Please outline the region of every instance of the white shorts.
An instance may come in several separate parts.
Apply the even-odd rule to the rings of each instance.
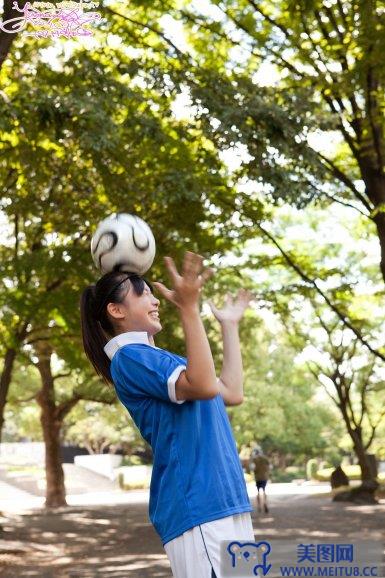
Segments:
[[[255,541],[250,512],[237,514],[199,525],[187,531],[164,545],[165,550],[170,562],[174,578],[213,578],[211,577],[222,578],[220,554],[221,541],[228,540]]]

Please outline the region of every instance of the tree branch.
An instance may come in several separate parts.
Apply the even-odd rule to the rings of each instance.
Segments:
[[[337,6],[341,17],[344,23],[346,31],[348,28],[348,23],[346,17],[341,0],[337,0]]]
[[[347,202],[342,201],[342,200],[335,196],[325,192],[322,192],[322,195],[334,202],[339,204],[348,208],[352,208],[363,216],[369,219],[371,219],[370,214],[365,213],[362,211],[357,207]]]
[[[334,31],[336,32],[338,36],[341,43],[342,44],[344,40],[344,34],[340,31],[338,22],[337,21],[335,14],[333,10],[330,6],[324,6],[325,11],[332,26]],[[342,51],[341,54],[342,56]]]
[[[324,375],[330,379],[330,378],[319,365],[314,362],[311,362],[312,363],[319,369],[319,373],[317,375],[317,373],[311,366],[309,361],[306,364],[309,370],[312,374],[322,386],[324,390],[329,397],[334,403],[338,408],[339,406],[339,402],[328,390],[324,383],[321,382],[319,378],[319,374],[323,374]]]
[[[274,27],[278,28],[284,34],[285,38],[291,41],[291,35],[288,29],[284,26],[275,20],[270,16],[264,12],[258,4],[253,0],[247,0],[247,1],[255,10],[258,13]]]
[[[179,57],[185,59],[187,55],[181,51],[162,31],[147,23],[142,22],[129,17],[114,10],[108,6],[100,5],[100,8],[104,11],[119,17],[143,29],[149,30],[153,32],[163,39],[175,52]]]
[[[61,378],[70,376],[72,373],[71,369],[70,371],[52,376],[52,380],[54,381]]]
[[[322,89],[321,94],[327,104],[328,104],[331,111],[338,116],[339,120],[339,128],[343,135],[354,157],[357,160],[358,164],[360,160],[357,147],[356,146],[352,136],[349,133],[344,124],[344,120],[340,115],[340,111],[338,111],[332,98],[326,94],[326,89]]]
[[[376,98],[374,95],[378,89],[378,85],[377,81],[374,77],[374,72],[372,67],[370,67],[367,73],[366,79],[367,81],[367,98],[366,100],[368,117],[373,137],[373,142],[377,157],[378,164],[377,168],[382,172],[384,168],[383,148],[383,142],[382,129],[377,125],[379,116],[378,112],[379,108]],[[372,113],[374,109],[376,112]],[[376,115],[376,118],[373,116]]]
[[[303,28],[314,50],[317,55],[319,60],[325,69],[326,73],[330,75],[330,79],[329,80],[324,77],[326,82],[327,82],[330,90],[335,87],[335,79],[333,75],[328,68],[326,63],[323,58],[323,54],[321,54],[319,47],[314,41],[312,37],[311,32],[308,27],[304,16],[301,10],[301,19]],[[317,65],[316,69],[318,73],[322,76],[324,76],[324,72]],[[315,64],[313,61],[313,67]],[[318,12],[317,15],[318,17]]]
[[[371,419],[367,408],[366,399],[367,390],[369,383],[370,378],[372,374],[375,364],[375,359],[372,359],[372,362],[369,364],[367,372],[363,375],[361,387],[361,396],[360,394],[361,402],[361,416],[359,422],[359,427],[362,424],[365,413],[367,416],[370,424],[372,427]]]
[[[375,434],[379,425],[385,416],[385,408],[381,413],[375,425],[371,425],[371,429],[372,429],[370,437],[368,441],[365,445],[365,450],[367,450],[373,442]]]
[[[358,191],[353,182],[335,163],[320,152],[315,151],[321,160],[328,165],[329,169],[336,178],[346,185],[361,202],[370,213],[375,209],[372,207],[367,199]]]
[[[320,288],[315,280],[311,278],[305,273],[301,269],[268,231],[262,227],[260,223],[256,221],[256,225],[259,229],[277,248],[286,261],[290,266],[308,285],[312,286],[315,290],[324,300],[330,308],[336,314],[346,327],[350,329],[363,345],[374,355],[384,361],[385,361],[385,355],[372,347],[362,334],[350,321],[346,316],[330,299],[324,291]]]
[[[287,60],[278,52],[274,50],[270,47],[268,50],[270,54],[272,54],[276,60],[272,62],[278,65],[276,66],[288,68],[292,73],[303,79],[307,76],[300,71],[291,63]],[[249,37],[254,39],[252,32],[245,27],[238,19],[233,16],[227,11],[220,7],[221,11],[225,14],[228,19],[232,21],[235,25],[249,35]],[[253,49],[252,54],[262,59],[263,61],[263,54],[258,54],[254,53],[255,47],[253,43]],[[241,46],[241,42],[237,42],[230,39],[233,45]],[[223,34],[223,37],[228,39],[230,38]],[[281,62],[281,64],[278,63]]]
[[[82,398],[77,395],[74,395],[74,396],[67,400],[57,405],[55,409],[55,416],[58,421],[62,422],[65,417],[80,400]]]

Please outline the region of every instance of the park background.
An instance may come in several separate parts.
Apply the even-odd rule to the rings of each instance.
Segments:
[[[83,288],[98,278],[90,254],[90,238],[98,222],[113,212],[135,213],[151,224],[157,243],[157,256],[148,278],[167,280],[162,256],[173,255],[178,263],[186,249],[201,253],[216,272],[204,289],[202,312],[218,370],[222,353],[218,328],[204,302],[207,297],[220,304],[225,292],[247,286],[257,296],[241,327],[245,377],[245,403],[227,410],[246,471],[248,444],[258,443],[270,459],[273,483],[328,482],[332,470],[341,463],[355,490],[344,496],[363,505],[353,510],[360,524],[376,524],[383,505],[385,474],[385,384],[384,293],[385,271],[385,64],[385,2],[373,0],[268,0],[132,1],[125,3],[102,0],[96,9],[103,18],[92,26],[92,37],[40,38],[0,31],[0,176],[1,187],[0,306],[0,382],[1,474],[4,484],[41,497],[42,516],[64,515],[74,469],[62,461],[80,447],[93,454],[122,454],[124,470],[114,476],[127,491],[147,486],[144,479],[125,477],[129,467],[151,465],[151,453],[112,391],[95,376],[82,351],[78,302]],[[183,355],[183,336],[174,308],[161,302],[163,330],[155,342]],[[2,538],[22,538],[28,517],[7,519],[10,501],[6,492],[1,503],[4,516]],[[11,577],[13,565],[24,564],[35,553],[18,545],[13,555],[9,545],[4,560]],[[4,21],[18,15],[7,0],[1,5]],[[41,443],[28,449],[29,462],[16,444]],[[337,517],[344,506],[325,495]],[[111,576],[138,575],[130,562],[125,570]]]

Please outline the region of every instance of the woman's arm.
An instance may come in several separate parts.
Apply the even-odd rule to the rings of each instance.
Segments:
[[[182,372],[176,383],[176,396],[178,400],[210,399],[219,394],[219,385],[216,376],[214,363],[210,347],[203,323],[201,319],[198,307],[192,309],[184,308],[180,309],[180,316],[185,337],[187,356],[187,363],[186,372]]]
[[[223,343],[223,357],[222,368],[219,381],[220,392],[226,405],[240,405],[243,401],[243,370],[239,336],[239,332],[238,323],[225,322],[221,324],[221,328]]]
[[[248,306],[252,297],[251,292],[244,290],[239,290],[235,302],[231,295],[227,294],[225,305],[222,309],[217,309],[210,300],[209,303],[214,316],[220,321],[223,343],[223,360],[222,369],[219,380],[219,384],[220,392],[226,405],[240,405],[243,401],[243,371],[242,360],[239,336],[239,323],[243,316],[245,310]]]
[[[176,383],[176,399],[181,400],[210,399],[219,394],[219,386],[215,372],[215,368],[209,343],[199,312],[199,297],[202,286],[212,273],[210,269],[206,270],[202,269],[203,257],[194,253],[186,252],[182,268],[182,275],[179,274],[172,258],[166,256],[165,261],[173,286],[172,290],[166,288],[162,283],[156,282],[154,284],[162,294],[178,308],[185,337],[187,356],[187,369],[181,373]]]

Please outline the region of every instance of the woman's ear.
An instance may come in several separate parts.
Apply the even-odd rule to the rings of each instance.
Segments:
[[[107,308],[106,306],[107,311],[112,317],[116,319],[120,319],[124,317],[124,313],[122,309],[121,304],[110,302],[112,303],[108,303]]]

